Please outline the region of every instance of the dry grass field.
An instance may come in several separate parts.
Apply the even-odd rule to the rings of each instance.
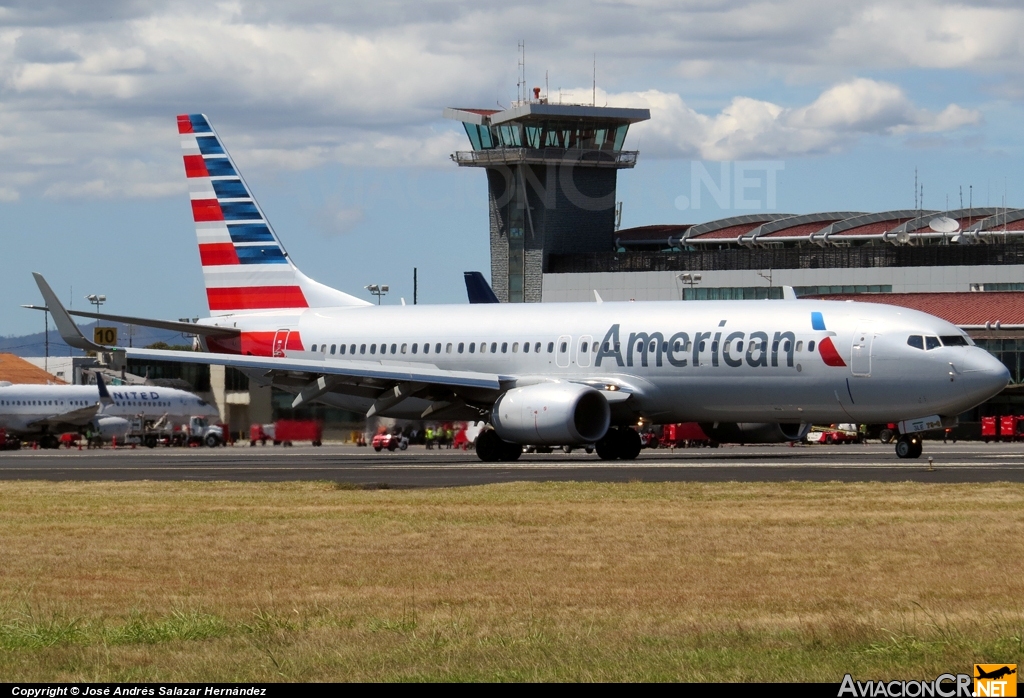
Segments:
[[[976,661],[1024,663],[1024,485],[821,484],[516,484],[440,490],[363,490],[327,483],[86,483],[0,482],[0,674],[6,681],[461,680],[839,680],[846,671],[858,678],[932,678],[943,671],[964,672]]]

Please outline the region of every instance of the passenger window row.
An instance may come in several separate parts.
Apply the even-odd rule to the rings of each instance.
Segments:
[[[347,344],[313,344],[309,351],[335,355],[348,355],[383,354],[436,354],[442,354],[442,343],[433,343],[426,342],[422,344],[416,343],[393,343]],[[525,342],[521,343],[495,342],[469,342],[468,353],[510,353],[518,353],[520,349],[524,353],[534,353],[542,353],[543,342]],[[466,353],[468,344],[461,342],[456,345],[450,343],[444,344],[444,353]],[[555,342],[548,342],[546,346],[547,353],[554,353]],[[560,346],[561,353],[567,351],[567,342],[562,342]],[[583,342],[581,351],[587,351],[588,342]],[[597,352],[598,344],[594,342],[593,351]]]
[[[442,354],[442,343],[420,343],[343,344],[313,344],[310,351],[334,355],[399,354]],[[444,344],[444,353],[510,353],[532,353],[541,353],[543,349],[549,354],[555,352],[555,342],[547,342],[546,346],[541,342],[511,342],[489,342],[461,342],[457,344],[450,343]],[[596,341],[581,341],[579,349],[581,353],[598,352],[602,344]],[[684,346],[680,340],[675,340],[672,347],[674,352],[692,351],[693,341],[687,341]],[[565,354],[568,350],[568,342],[562,341],[558,345],[559,352]],[[804,351],[804,341],[796,341],[794,349],[798,352]],[[661,352],[669,352],[669,341],[661,341]],[[652,339],[647,350],[653,352],[657,350],[657,341]],[[743,351],[744,344],[743,340],[737,340],[735,351]],[[807,341],[807,351],[814,351],[815,340]],[[790,343],[787,339],[782,345],[782,351],[790,351]],[[706,351],[707,341],[702,340],[698,351]],[[604,351],[611,352],[611,342],[604,342]],[[644,346],[642,342],[636,345],[636,351],[644,351]],[[712,351],[718,351],[718,342],[711,342]],[[615,351],[621,351],[621,343],[615,342]],[[961,337],[944,339],[959,339],[967,344]]]

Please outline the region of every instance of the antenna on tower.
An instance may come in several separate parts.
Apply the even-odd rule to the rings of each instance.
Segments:
[[[915,166],[915,179],[914,190],[915,188],[914,196],[915,198],[914,203],[914,207],[915,211],[919,209],[918,192],[918,171]]]
[[[526,83],[525,78],[525,40],[519,40],[518,45],[520,56],[518,65],[519,69],[519,74],[517,84],[518,99],[520,102],[525,101],[525,87]]]
[[[593,73],[592,96],[592,106],[596,106],[596,53],[594,53],[593,60]]]

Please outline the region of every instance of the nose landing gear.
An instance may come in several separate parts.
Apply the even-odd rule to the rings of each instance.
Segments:
[[[896,455],[900,458],[917,458],[921,456],[923,451],[923,445],[920,436],[915,434],[904,434],[899,437],[895,447]]]

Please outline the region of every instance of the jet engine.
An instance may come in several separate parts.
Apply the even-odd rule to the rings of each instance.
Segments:
[[[610,425],[610,409],[607,401],[599,391],[585,385],[553,382],[512,389],[501,396],[492,409],[492,422],[496,432],[503,440],[522,444],[545,445],[593,444],[604,436]]]
[[[98,434],[104,441],[108,441],[115,437],[122,440],[130,430],[131,426],[129,420],[120,417],[112,416],[98,416],[93,421],[94,428]]]
[[[810,430],[811,425],[807,423],[734,423],[721,422],[716,424],[701,423],[700,427],[709,438],[720,443],[781,443],[802,440]]]

